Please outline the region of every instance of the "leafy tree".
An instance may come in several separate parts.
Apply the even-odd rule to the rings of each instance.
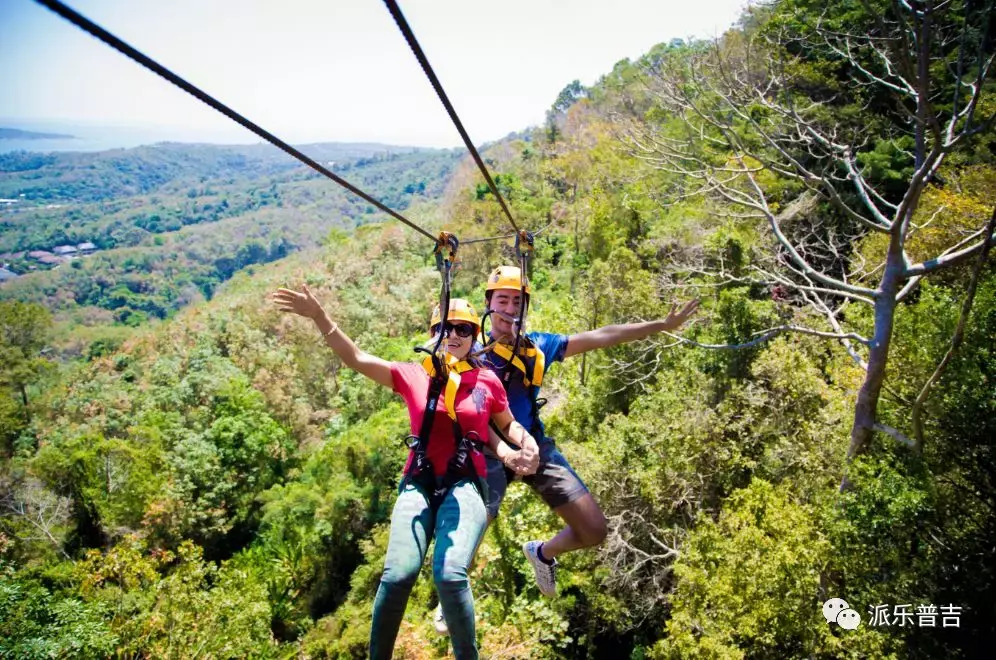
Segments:
[[[570,83],[559,93],[557,98],[552,107],[553,111],[559,113],[566,113],[569,108],[581,99],[587,97],[587,90],[577,79]]]
[[[25,408],[29,405],[27,388],[44,371],[47,361],[39,357],[41,350],[46,345],[52,325],[52,315],[45,309],[37,304],[14,302],[0,302],[0,362],[3,366],[0,372],[0,385],[13,388],[18,393]]]
[[[33,384],[48,370],[49,361],[40,355],[47,343],[52,325],[51,313],[39,305],[15,301],[7,302],[0,301],[0,434],[0,439],[6,452],[10,451],[12,441],[30,419],[28,388]],[[12,393],[20,398],[19,405],[11,399]]]
[[[704,520],[695,529],[674,569],[679,582],[672,601],[673,613],[668,625],[668,636],[653,648],[650,658],[744,658],[749,654],[758,657],[796,657],[803,656],[900,658],[897,639],[865,625],[846,637],[837,637],[823,619],[822,602],[817,596],[821,569],[835,550],[820,528],[818,517],[813,508],[797,501],[787,490],[756,479],[746,488],[733,494],[718,521]]]
[[[575,80],[570,83],[559,93],[557,98],[551,108],[547,112],[547,140],[551,143],[557,143],[561,133],[559,123],[562,117],[570,108],[574,104],[587,96],[587,91],[579,80]]]
[[[19,576],[8,567],[0,573],[0,654],[9,657],[27,658],[42,657],[108,657],[117,649],[120,639],[106,622],[108,608],[102,603],[86,603],[70,594],[53,593],[41,580]]]
[[[106,553],[92,551],[74,569],[84,600],[110,614],[110,626],[117,638],[115,647],[119,653],[146,654],[161,657],[188,657],[199,654],[218,658],[273,657],[275,651],[269,626],[269,610],[264,587],[255,576],[226,565],[219,567],[203,559],[201,549],[187,540],[175,551],[149,551],[141,541],[133,536]]]

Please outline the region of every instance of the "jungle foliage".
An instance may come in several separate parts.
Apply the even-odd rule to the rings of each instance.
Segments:
[[[539,233],[532,267],[531,329],[571,333],[620,322],[664,317],[673,302],[701,296],[699,318],[677,338],[660,336],[571,359],[553,368],[544,384],[546,426],[610,518],[609,538],[600,548],[563,557],[558,600],[541,599],[519,545],[559,530],[559,521],[529,489],[514,483],[481,548],[472,575],[483,653],[502,658],[964,658],[987,657],[996,636],[992,555],[996,499],[996,273],[990,260],[967,259],[918,283],[896,306],[874,432],[859,452],[848,455],[866,347],[824,335],[771,329],[790,327],[843,335],[796,285],[757,277],[781,252],[765,218],[745,216],[730,199],[691,192],[691,177],[634,149],[633,132],[683,140],[718,171],[744,154],[719,150],[714,135],[687,133],[688,122],[662,101],[654,77],[716,47],[736,56],[750,43],[787,65],[795,102],[815,104],[819,121],[865,139],[854,160],[887,201],[915,175],[917,144],[907,142],[908,114],[887,92],[852,83],[855,65],[874,66],[870,50],[854,61],[805,40],[827,15],[836,34],[869,35],[896,17],[887,3],[779,1],[752,9],[717,43],[668,42],[636,61],[622,61],[590,89],[573,82],[557,97],[544,126],[491,145],[484,154],[518,223]],[[323,247],[236,272],[210,299],[191,301],[166,321],[114,337],[66,336],[37,301],[0,301],[4,361],[0,377],[0,656],[289,657],[364,658],[373,601],[386,549],[386,526],[405,454],[406,412],[393,394],[342,368],[307,322],[283,316],[265,298],[275,287],[306,283],[359,346],[389,360],[412,360],[439,289],[429,243],[403,226],[388,222],[326,232]],[[978,241],[996,203],[996,136],[992,123],[953,149],[920,195],[907,248],[912,264],[961,239]],[[857,230],[839,207],[759,160],[746,167],[793,242],[834,247],[806,252],[836,276],[875,266],[886,238]],[[416,223],[465,237],[495,235],[504,215],[468,160],[456,166],[439,201],[409,208]],[[415,588],[397,644],[405,658],[444,657],[448,643],[431,629],[436,597],[424,575]],[[508,244],[465,245],[453,292],[483,306],[483,282],[489,269],[514,257]],[[993,25],[968,21],[980,5],[952,1],[931,16],[940,34],[977,38],[976,62],[991,61]],[[958,626],[871,625],[875,605],[959,607]],[[823,620],[822,602],[843,597],[863,620],[852,632]],[[923,443],[911,443],[914,403],[947,353],[951,353],[923,405]],[[837,321],[866,336],[877,321],[867,308],[845,304]],[[996,112],[992,70],[982,70],[979,117]],[[958,45],[946,44],[934,65],[942,85]],[[758,135],[744,119],[737,139],[752,150]],[[693,98],[717,88],[692,82],[685,92]],[[759,102],[753,120],[775,121]],[[952,347],[952,337],[964,316],[964,336]]]

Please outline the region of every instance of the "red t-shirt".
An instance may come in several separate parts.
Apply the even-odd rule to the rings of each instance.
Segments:
[[[489,422],[493,414],[508,409],[508,402],[504,388],[496,375],[488,369],[478,368],[460,374],[461,380],[455,399],[456,414],[464,435],[475,431],[483,443],[487,444]],[[409,412],[411,433],[418,436],[426,406],[430,382],[430,378],[422,366],[414,363],[392,362],[391,367],[393,388],[404,400]],[[441,393],[438,400],[435,416],[426,452],[436,475],[441,476],[445,474],[449,460],[456,448],[452,421],[446,410],[444,397]],[[470,454],[478,476],[487,477],[484,455],[477,451]],[[404,469],[406,473],[414,457],[411,451]]]

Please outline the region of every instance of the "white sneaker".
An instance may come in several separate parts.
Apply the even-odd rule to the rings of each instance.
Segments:
[[[556,597],[557,593],[556,582],[556,569],[557,563],[555,559],[552,564],[548,564],[541,560],[537,552],[542,544],[542,541],[529,541],[522,546],[522,550],[531,564],[534,570],[535,578],[541,594],[547,597]]]
[[[440,635],[444,636],[448,636],[449,632],[443,613],[441,604],[437,606],[434,612],[433,621],[436,632]]]

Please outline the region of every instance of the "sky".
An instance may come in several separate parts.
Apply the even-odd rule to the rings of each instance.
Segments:
[[[271,132],[290,142],[368,142],[431,147],[456,147],[463,143],[382,1],[371,0],[67,0],[69,6]],[[718,36],[737,20],[746,0],[398,0],[403,12],[473,141],[480,145],[541,122],[560,90],[574,79],[592,85],[621,59],[636,59],[656,44],[678,38]],[[172,139],[241,143],[258,142],[256,136],[31,0],[0,0],[0,120],[44,120],[101,125],[159,127]]]

